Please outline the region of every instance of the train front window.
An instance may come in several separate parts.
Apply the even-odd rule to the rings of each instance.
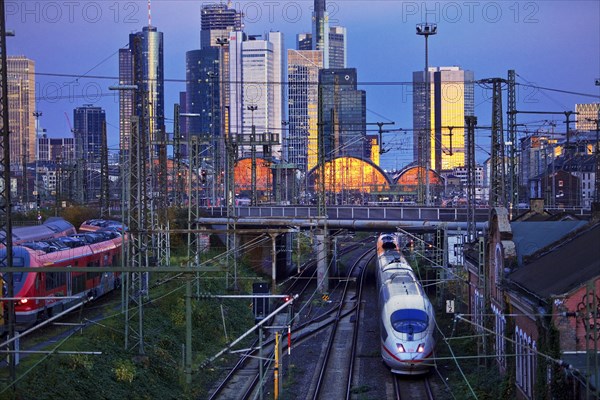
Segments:
[[[411,335],[425,331],[427,328],[429,319],[427,313],[422,310],[414,309],[401,309],[393,312],[390,318],[391,324],[395,331]]]

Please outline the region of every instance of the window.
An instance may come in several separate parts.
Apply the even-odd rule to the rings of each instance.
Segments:
[[[500,243],[499,242],[496,246],[495,257],[495,283],[497,284],[500,282],[502,274],[503,264],[502,248]]]
[[[516,371],[516,383],[521,389],[525,396],[529,399],[533,398],[534,375],[535,367],[536,369],[535,356],[536,342],[527,333],[523,331],[517,326],[515,329],[515,345],[516,361],[515,365]]]
[[[404,333],[411,335],[415,333],[419,333],[425,331],[428,325],[428,316],[426,312],[422,310],[412,309],[401,309],[392,313],[390,318],[392,326],[397,332]]]
[[[506,320],[501,311],[494,305],[492,305],[492,310],[495,316],[495,324],[494,328],[495,334],[495,350],[498,362],[501,367],[506,368],[506,356],[505,358],[506,346],[505,332],[506,326]]]
[[[48,272],[47,274],[46,272],[45,287],[47,291],[49,291],[65,285],[66,281],[66,273],[62,272]]]

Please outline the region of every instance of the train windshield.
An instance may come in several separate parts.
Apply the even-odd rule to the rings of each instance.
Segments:
[[[390,319],[393,328],[398,332],[412,335],[413,334],[422,332],[426,330],[428,325],[428,316],[425,311],[416,309],[401,309],[393,312]]]
[[[13,282],[14,294],[17,294],[19,292],[23,285],[26,273],[20,272],[13,272]],[[23,257],[13,256],[13,267],[25,267],[25,261]],[[3,291],[7,291],[6,286],[7,274],[5,273],[0,274],[0,275],[5,282],[4,283]],[[0,265],[0,267],[6,267],[6,261],[4,260]],[[4,296],[8,293],[3,293]],[[4,257],[6,253],[4,250]]]

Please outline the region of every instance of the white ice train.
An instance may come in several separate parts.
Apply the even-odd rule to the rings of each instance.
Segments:
[[[398,234],[385,234],[379,236],[377,244],[377,281],[379,296],[381,352],[384,363],[396,374],[413,375],[428,373],[433,364],[432,358],[435,345],[434,333],[435,325],[435,314],[432,306],[413,270],[401,253]]]

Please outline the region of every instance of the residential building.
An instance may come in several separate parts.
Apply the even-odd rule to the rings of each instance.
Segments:
[[[584,398],[587,384],[598,389],[598,376],[597,365],[586,363],[586,359],[596,357],[600,339],[597,335],[589,335],[595,328],[587,307],[594,304],[592,294],[600,292],[600,267],[596,245],[600,240],[600,225],[597,218],[589,222],[581,220],[567,213],[555,214],[544,211],[543,199],[533,199],[529,211],[509,222],[507,210],[501,207],[492,209],[488,232],[481,245],[468,244],[464,262],[468,273],[468,292],[467,313],[476,333],[493,332],[486,345],[479,347],[478,353],[487,368],[497,368],[500,374],[515,377],[508,380],[514,387],[515,399],[534,399],[555,396],[567,398]],[[485,258],[480,256],[482,245],[485,250]],[[564,268],[575,264],[577,268]],[[487,340],[482,337],[480,344]]]
[[[577,118],[576,122],[575,127],[577,131],[595,131],[597,128],[597,124],[600,117],[600,103],[588,103],[586,104],[576,104],[575,110],[577,114]]]

